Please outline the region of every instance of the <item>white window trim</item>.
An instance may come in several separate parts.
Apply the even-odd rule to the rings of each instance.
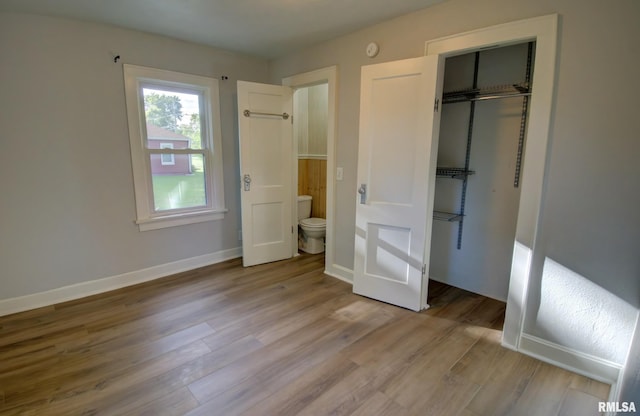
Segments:
[[[134,184],[137,217],[135,222],[142,231],[222,219],[226,211],[224,199],[219,92],[217,79],[164,70],[124,64],[124,79]],[[205,187],[207,195],[207,206],[165,211],[155,211],[154,207],[149,152],[146,147],[146,132],[144,114],[144,103],[142,95],[142,86],[145,82],[175,88],[201,92],[203,96],[203,129],[202,150],[194,149],[196,153],[205,153]]]

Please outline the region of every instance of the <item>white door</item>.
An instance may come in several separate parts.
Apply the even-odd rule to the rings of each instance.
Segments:
[[[360,128],[358,165],[354,279],[353,289],[355,293],[414,310],[426,308],[430,245],[440,113],[436,105],[441,96],[444,59],[436,55],[366,66],[361,70]]]
[[[292,210],[293,135],[292,130],[292,89],[288,87],[238,81],[238,109],[240,149],[241,197],[243,256],[243,266],[248,266],[290,258],[292,254],[293,227]]]

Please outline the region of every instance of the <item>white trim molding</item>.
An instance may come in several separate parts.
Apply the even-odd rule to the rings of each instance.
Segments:
[[[110,291],[137,284],[157,279],[178,273],[222,262],[243,256],[241,246],[208,254],[180,260],[122,274],[89,281],[37,293],[9,299],[0,300],[0,316],[38,308]]]
[[[623,366],[620,364],[548,341],[535,336],[523,333],[520,339],[520,345],[519,352],[569,371],[576,373],[607,384],[611,384],[609,400],[615,401],[619,393],[619,382],[622,372]]]
[[[331,265],[327,266],[324,272],[325,274],[343,281],[349,284],[353,285],[353,270],[336,264]]]
[[[323,160],[327,160],[327,155],[317,154],[298,154],[298,159],[304,159]]]

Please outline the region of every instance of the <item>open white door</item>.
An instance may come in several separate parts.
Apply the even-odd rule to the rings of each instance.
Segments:
[[[426,307],[430,244],[440,115],[438,105],[441,96],[444,58],[435,55],[362,67],[361,85],[359,153],[358,162],[358,197],[356,212],[356,226],[353,292],[362,295],[417,311]]]
[[[290,258],[292,254],[292,235],[293,231],[292,208],[292,170],[293,166],[292,119],[292,89],[288,87],[238,81],[238,109],[240,148],[241,196],[243,256],[243,266],[248,266]]]

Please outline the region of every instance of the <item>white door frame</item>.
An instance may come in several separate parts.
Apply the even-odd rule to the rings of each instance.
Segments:
[[[335,155],[337,131],[337,107],[336,103],[337,93],[337,66],[332,66],[283,78],[282,85],[288,86],[295,89],[326,83],[328,84],[328,118],[327,141],[326,215],[325,258],[325,272],[333,275],[332,270],[335,254],[334,250],[335,198]],[[293,224],[297,224],[297,192],[298,164],[294,162],[294,171],[292,175],[293,200]],[[292,255],[296,255],[298,250],[297,245],[298,236],[296,227],[293,237],[293,251]],[[294,139],[294,155],[298,154],[297,141]]]
[[[521,189],[507,305],[503,333],[502,345],[515,350],[519,350],[527,306],[529,282],[533,276],[540,277],[544,259],[539,248],[538,234],[541,216],[543,191],[544,187],[556,68],[556,54],[558,15],[554,14],[494,26],[425,42],[425,55],[440,55],[447,57],[484,49],[532,41],[536,42],[534,66],[527,132],[527,142],[522,171]]]

